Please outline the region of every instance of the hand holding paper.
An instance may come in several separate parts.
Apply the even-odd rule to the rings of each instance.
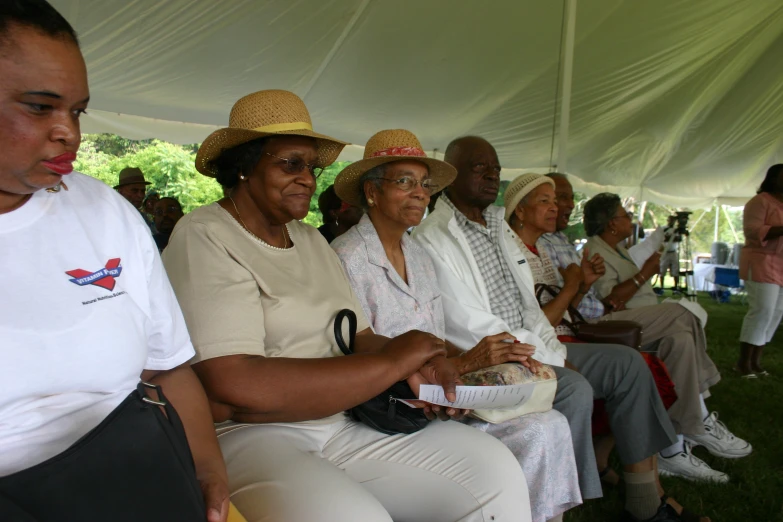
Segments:
[[[466,409],[505,409],[520,406],[529,399],[536,385],[535,383],[529,383],[507,386],[457,386],[456,391],[457,399],[453,402],[447,401],[442,387],[434,385],[420,385],[419,400],[438,405]]]

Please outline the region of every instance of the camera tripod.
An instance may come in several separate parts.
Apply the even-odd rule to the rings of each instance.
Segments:
[[[694,270],[689,234],[686,229],[681,235],[682,239],[679,245],[679,250],[678,254],[680,267],[684,266],[684,270],[680,270],[680,279],[681,287],[678,286],[678,290],[688,299],[692,301],[696,301],[697,294],[696,293]]]

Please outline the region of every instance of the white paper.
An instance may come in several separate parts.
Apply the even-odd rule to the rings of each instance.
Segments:
[[[437,385],[420,385],[419,399],[434,404],[464,409],[505,409],[520,406],[529,400],[537,383],[527,383],[518,385],[498,386],[456,386],[456,392],[457,398],[455,402],[450,402],[446,400],[443,388]]]

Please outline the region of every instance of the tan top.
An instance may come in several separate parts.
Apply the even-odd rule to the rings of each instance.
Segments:
[[[590,255],[600,254],[605,260],[606,273],[592,285],[601,299],[609,295],[614,287],[639,273],[639,269],[633,261],[628,251],[619,244],[616,249],[610,246],[598,236],[589,237],[585,247],[589,249]],[[626,308],[631,309],[658,304],[658,300],[648,280],[641,286],[630,300],[625,303]]]
[[[297,221],[290,222],[287,227],[294,246],[286,250],[271,247],[248,232],[222,207],[214,203],[189,213],[179,221],[163,254],[163,260],[184,315],[196,353],[193,363],[217,357],[240,354],[296,358],[322,358],[342,355],[334,340],[333,321],[339,309],[350,308],[358,315],[358,332],[370,327],[336,255],[316,229]]]

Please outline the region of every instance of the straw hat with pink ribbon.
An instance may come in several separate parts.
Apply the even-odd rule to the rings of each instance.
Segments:
[[[457,170],[449,164],[443,161],[427,157],[418,139],[412,132],[401,129],[380,131],[371,137],[366,144],[362,160],[353,163],[341,171],[335,179],[334,185],[336,194],[344,201],[352,205],[361,206],[361,195],[363,188],[360,184],[360,179],[364,173],[380,165],[397,161],[408,161],[413,160],[425,164],[428,168],[431,179],[441,190],[453,182],[457,175]]]
[[[281,90],[266,90],[253,93],[243,97],[234,104],[229,117],[229,127],[217,130],[208,136],[199,148],[196,158],[196,169],[203,174],[212,177],[217,174],[211,162],[220,156],[223,151],[258,138],[279,135],[289,135],[311,137],[315,139],[318,152],[318,166],[325,167],[333,163],[347,143],[313,131],[310,115],[303,101],[292,92]]]

